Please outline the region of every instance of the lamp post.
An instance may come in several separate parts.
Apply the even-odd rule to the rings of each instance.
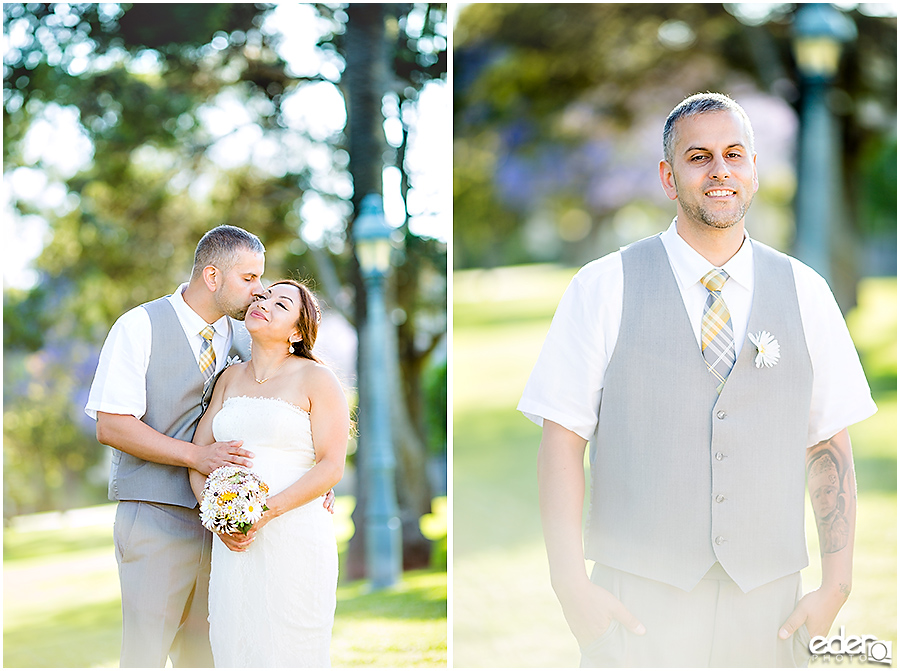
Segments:
[[[794,19],[793,44],[796,62],[801,81],[802,96],[796,205],[796,230],[795,253],[799,258],[818,271],[829,282],[832,274],[831,252],[834,217],[840,191],[840,159],[838,149],[838,129],[828,105],[827,94],[838,68],[842,44],[856,38],[856,25],[840,11],[825,3],[800,4]]]
[[[363,458],[362,476],[365,480],[368,499],[365,521],[366,529],[366,567],[373,589],[383,589],[395,584],[400,574],[402,561],[401,530],[394,477],[395,461],[392,445],[386,346],[386,314],[384,292],[385,278],[390,268],[391,230],[385,223],[381,195],[369,194],[363,198],[353,231],[356,253],[367,290],[367,317],[364,341],[365,345],[366,423],[368,433],[366,443],[368,449]]]

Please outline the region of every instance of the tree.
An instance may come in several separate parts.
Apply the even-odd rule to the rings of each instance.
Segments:
[[[348,107],[347,137],[351,159],[349,167],[354,183],[354,211],[358,212],[360,202],[367,193],[383,193],[381,156],[387,151],[380,112],[386,93],[402,96],[408,104],[416,99],[417,84],[440,73],[440,58],[427,58],[417,63],[402,59],[407,52],[399,44],[392,49],[389,38],[394,22],[398,33],[408,40],[413,39],[405,29],[409,24],[409,14],[397,16],[394,6],[376,4],[356,4],[348,8],[348,29],[341,46],[347,65],[347,75],[342,80]],[[427,451],[422,440],[426,416],[421,406],[423,366],[440,340],[441,332],[432,333],[423,347],[416,336],[422,329],[403,319],[396,332],[391,334],[394,388],[384,391],[393,398],[392,419],[399,485],[397,489],[402,527],[404,568],[427,566],[431,547],[419,529],[419,518],[430,511],[432,494],[426,471]],[[432,243],[411,234],[405,222],[401,229],[405,261],[395,273],[394,296],[400,306],[414,306],[421,295],[419,283],[425,273],[440,272],[441,253]],[[361,490],[354,513],[356,528],[347,569],[352,578],[364,573],[365,540],[363,523],[368,493]],[[429,6],[424,17],[422,35],[434,36],[444,13]],[[355,305],[355,319],[361,333],[366,320],[366,300],[358,299]],[[397,163],[402,166],[409,130],[402,124],[402,139],[398,146]],[[365,297],[365,288],[358,266],[354,266],[354,287],[358,297]],[[366,449],[364,430],[360,435],[361,451]],[[366,389],[360,387],[361,407],[367,407],[362,399]],[[360,359],[357,370],[366,369]],[[438,304],[445,316],[447,306]],[[397,54],[391,67],[391,52]],[[399,79],[391,82],[391,71]]]
[[[38,456],[82,454],[82,475],[100,458],[81,408],[101,341],[115,318],[130,307],[169,291],[188,275],[194,245],[205,230],[218,223],[232,223],[256,232],[267,246],[267,271],[277,277],[304,266],[330,309],[357,323],[352,307],[357,273],[347,231],[354,205],[371,185],[357,175],[380,175],[387,163],[384,151],[369,153],[349,141],[355,134],[343,125],[344,102],[337,84],[354,75],[342,49],[354,9],[336,5],[174,4],[96,4],[48,5],[6,3],[3,16],[10,47],[4,55],[4,177],[15,187],[40,178],[48,186],[36,197],[23,187],[13,190],[12,206],[19,226],[47,225],[49,239],[35,265],[39,275],[34,286],[4,291],[5,360],[24,363],[5,367],[5,430],[7,463],[35,463],[37,434],[22,421],[43,401],[33,390],[35,361],[65,345],[55,387],[73,390],[61,400],[64,419],[36,419],[45,427]],[[370,132],[381,131],[383,97],[388,93],[415,108],[417,94],[446,73],[446,14],[444,5],[407,4],[379,6],[381,36],[392,35],[385,50],[389,57]],[[407,315],[408,331],[398,338],[398,380],[413,391],[428,347],[447,327],[433,316],[443,311],[446,249],[441,241],[412,233],[404,216],[405,251],[399,255],[398,277],[413,278],[409,292],[394,291],[398,309]],[[76,167],[62,166],[50,147],[36,156],[32,147],[38,129],[63,118],[84,144],[84,158]],[[289,39],[279,28],[280,12],[301,12],[303,20],[291,22],[316,33],[302,59],[291,55],[300,38]],[[423,410],[412,401],[406,413],[414,432],[405,449],[425,452]],[[311,108],[328,104],[336,111],[322,124],[310,120]],[[47,506],[46,497],[27,497],[20,488],[19,508]],[[400,146],[394,158],[407,183],[411,177]],[[419,475],[404,471],[401,476],[417,480],[403,490],[417,491]],[[46,481],[47,466],[33,465],[35,477]],[[64,437],[66,426],[76,428],[74,441]],[[7,485],[15,475],[7,468]]]
[[[541,260],[541,249],[576,264],[616,246],[611,233],[614,218],[632,202],[655,218],[668,211],[654,174],[660,150],[661,121],[680,99],[696,91],[715,90],[765,98],[787,110],[800,108],[798,77],[791,48],[793,5],[645,4],[471,4],[462,11],[454,33],[455,83],[454,263],[456,267]],[[851,201],[851,237],[873,233],[868,222],[877,220],[891,236],[896,226],[896,185],[890,169],[878,190],[886,189],[886,207],[873,214],[878,199],[865,198],[875,162],[883,168],[896,162],[896,16],[870,16],[871,6],[860,5],[847,11],[859,30],[859,39],[846,50],[831,103],[843,129],[844,182]],[[553,245],[541,237],[533,241],[538,223],[554,222]],[[789,211],[783,179],[769,191],[782,199],[778,209]],[[837,286],[839,297],[852,293],[852,287]],[[871,161],[878,146],[885,162]]]

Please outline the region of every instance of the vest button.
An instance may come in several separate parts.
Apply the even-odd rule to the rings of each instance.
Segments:
[[[721,452],[717,452],[715,455],[715,459],[719,461],[720,461],[726,456]]]
[[[717,501],[716,502],[720,503],[726,500],[726,498],[724,495],[720,494],[718,494],[715,499]]]
[[[716,545],[721,545],[725,542],[725,538],[722,536],[716,536],[715,541]]]
[[[723,420],[726,416],[726,412],[723,410],[719,410],[716,415],[718,419]]]

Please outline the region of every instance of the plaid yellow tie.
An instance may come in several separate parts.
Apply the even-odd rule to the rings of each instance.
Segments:
[[[731,316],[720,293],[723,286],[729,277],[726,271],[714,268],[701,278],[701,282],[709,292],[705,306],[701,323],[701,348],[709,370],[719,382],[717,390],[720,394],[722,388],[735,362],[735,344]]]
[[[211,325],[207,325],[201,330],[200,335],[205,339],[201,346],[199,361],[199,366],[207,381],[214,373],[216,368],[216,359],[215,352],[212,345],[212,340],[214,333],[214,329]]]

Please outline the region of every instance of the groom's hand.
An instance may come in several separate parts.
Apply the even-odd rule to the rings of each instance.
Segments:
[[[334,514],[335,494],[333,488],[326,493],[323,503],[323,507],[327,510],[332,514]]]
[[[608,630],[614,620],[618,620],[624,627],[637,635],[643,635],[646,631],[644,626],[613,594],[593,583],[585,576],[566,582],[561,585],[555,585],[555,590],[562,606],[567,623],[580,646],[584,647],[597,640]]]
[[[224,466],[242,466],[248,468],[252,468],[253,453],[241,448],[243,440],[218,442],[198,448],[197,463],[193,468],[204,475],[208,475],[218,468]]]
[[[810,636],[827,636],[838,613],[848,598],[849,592],[837,589],[828,590],[825,586],[808,593],[801,598],[794,610],[785,622],[779,632],[779,638],[788,639],[799,627],[805,623]]]

